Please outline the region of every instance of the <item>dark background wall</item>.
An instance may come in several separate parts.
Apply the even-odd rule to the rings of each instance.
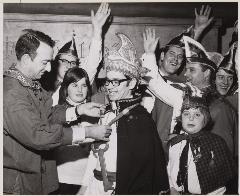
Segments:
[[[78,52],[82,58],[83,61],[88,53],[89,39],[91,33],[90,10],[92,9],[96,12],[100,3],[52,3],[48,4],[38,3],[5,3],[4,6],[4,69],[8,68],[15,60],[14,47],[22,29],[29,28],[40,30],[48,34],[56,40],[58,49],[63,44],[71,39],[74,30],[76,34]],[[197,2],[182,2],[169,3],[165,2],[143,3],[137,3],[110,3],[111,13],[113,17],[111,25],[107,25],[105,31],[107,31],[104,42],[105,47],[111,48],[114,43],[119,41],[114,34],[117,32],[122,32],[128,35],[136,46],[139,57],[143,53],[142,36],[142,32],[146,26],[154,27],[160,39],[161,47],[165,44],[172,38],[194,23],[194,8],[200,9],[203,3]],[[210,29],[206,31],[202,43],[208,51],[217,51],[223,53],[228,49],[228,44],[231,38],[232,31],[232,27],[238,16],[238,2],[210,2],[206,4],[211,5],[215,18],[215,22]]]

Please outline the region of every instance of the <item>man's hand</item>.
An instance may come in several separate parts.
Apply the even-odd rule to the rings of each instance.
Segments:
[[[201,9],[199,13],[199,15],[196,8],[195,9],[195,24],[194,29],[198,31],[202,31],[213,21],[214,17],[209,18],[211,12],[211,8],[208,4],[207,6],[202,5]]]
[[[102,104],[92,102],[88,102],[88,103],[77,105],[79,106],[75,106],[77,107],[77,111],[79,115],[85,115],[93,117],[100,117],[102,112],[105,110],[105,106]]]
[[[156,38],[155,37],[155,29],[148,28],[144,30],[146,31],[144,32],[143,33],[144,49],[146,54],[154,54],[159,38],[160,37]]]
[[[109,136],[111,135],[112,129],[110,126],[98,125],[91,125],[93,126],[89,126],[85,127],[85,137],[87,138],[91,138],[97,140],[109,141]]]
[[[94,16],[94,12],[95,11],[91,10],[91,18],[93,29],[93,37],[95,37],[97,39],[101,39],[102,32],[102,28],[110,14],[111,10],[110,11],[109,4],[107,3],[101,3],[101,4],[96,14]]]

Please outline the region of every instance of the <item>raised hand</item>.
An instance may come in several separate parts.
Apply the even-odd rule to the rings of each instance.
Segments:
[[[95,11],[91,10],[91,18],[93,29],[93,35],[94,37],[99,38],[101,39],[102,29],[102,28],[110,14],[111,10],[108,3],[101,3],[100,7],[99,7],[97,12],[94,16],[94,12]]]
[[[144,50],[146,54],[150,54],[154,53],[159,39],[159,37],[157,38],[155,38],[155,29],[148,28],[144,30],[146,31],[144,32],[143,33],[144,49]]]
[[[207,6],[202,5],[201,9],[198,14],[196,7],[195,10],[195,30],[203,31],[209,24],[213,21],[214,17],[209,18],[211,12],[211,8],[208,4]]]

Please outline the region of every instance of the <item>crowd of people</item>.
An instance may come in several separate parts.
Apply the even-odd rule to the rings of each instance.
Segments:
[[[106,53],[102,51],[103,28],[109,18],[111,11],[108,3],[102,3],[95,14],[91,10],[92,34],[89,53],[84,64],[80,64],[74,37],[61,48],[53,59],[54,40],[44,33],[33,29],[25,29],[15,45],[17,62],[4,72],[3,87],[3,194],[21,194],[104,195],[115,194],[119,195],[198,194],[238,194],[238,68],[239,64],[238,55],[237,22],[227,54],[207,52],[200,42],[205,29],[213,22],[211,6],[202,6],[200,10],[195,9],[195,23],[185,31],[172,39],[156,53],[159,41],[153,28],[146,28],[143,33],[143,43],[144,53],[140,60],[130,35],[118,32],[119,43]],[[98,84],[96,76],[102,61],[106,77]],[[91,102],[93,96],[100,93],[107,98],[105,103]],[[93,88],[95,84],[99,89]]]

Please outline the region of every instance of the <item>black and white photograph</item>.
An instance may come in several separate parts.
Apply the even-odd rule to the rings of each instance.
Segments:
[[[2,190],[5,195],[137,195],[239,195],[239,132],[238,79],[239,60],[238,45],[238,1],[226,2],[205,1],[173,2],[120,2],[97,1],[93,2],[28,2],[2,3],[3,11],[2,15],[3,37],[2,49],[3,107],[3,179]]]

